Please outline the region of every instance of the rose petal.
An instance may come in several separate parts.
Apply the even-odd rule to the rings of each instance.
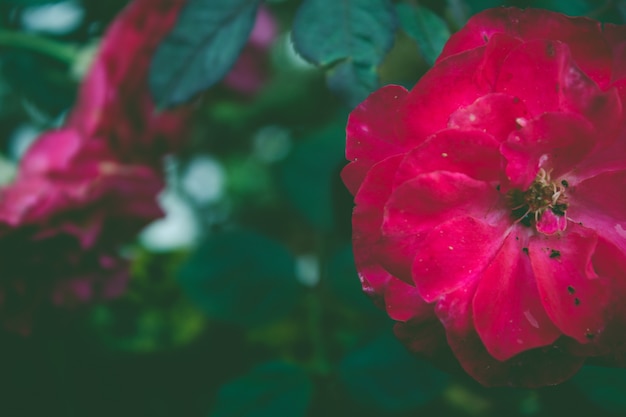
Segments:
[[[385,293],[385,306],[388,314],[393,320],[402,321],[407,321],[414,318],[434,317],[434,310],[432,305],[426,303],[421,297],[415,287],[393,277],[388,283]]]
[[[447,220],[464,214],[478,218],[485,218],[501,198],[495,188],[485,182],[473,179],[464,174],[444,171],[436,171],[420,175],[404,183],[392,192],[385,207],[385,213],[382,228],[384,235],[414,234],[429,230]]]
[[[477,218],[484,218],[500,212],[496,207],[500,197],[495,188],[484,182],[475,180],[463,174],[440,171],[420,175],[396,188],[389,198],[386,207],[382,227],[384,246],[380,248],[379,257],[382,265],[395,276],[408,282],[412,282],[411,274],[414,259],[428,233],[436,226],[449,219],[463,215],[471,215]]]
[[[611,83],[626,78],[626,26],[622,25],[617,25],[609,23],[603,23],[603,34],[612,52],[612,64],[610,67],[612,71],[611,78]]]
[[[556,215],[552,210],[548,209],[543,212],[536,223],[536,230],[541,233],[549,235],[559,232],[565,231],[567,224],[567,219],[565,215]]]
[[[413,265],[413,279],[420,293],[425,301],[432,302],[443,296],[476,280],[493,260],[507,234],[503,228],[489,225],[471,217],[463,216],[454,218],[436,227],[427,235],[424,245],[416,256]]]
[[[559,113],[546,113],[536,119],[531,121],[519,131],[512,134],[508,140],[502,144],[501,149],[502,155],[507,159],[506,173],[513,186],[523,189],[527,189],[535,179],[540,168],[544,168],[549,173],[553,179],[558,178],[570,171],[583,159],[596,144],[596,137],[592,134],[588,122],[573,114]]]
[[[536,117],[547,111],[555,111],[559,110],[560,75],[565,61],[570,58],[569,51],[567,45],[546,40],[538,40],[525,43],[513,50],[502,64],[495,91],[518,97],[525,104],[531,117]],[[524,71],[519,70],[524,67]]]
[[[383,206],[391,191],[390,183],[397,168],[402,159],[402,155],[391,157],[375,165],[365,179],[364,184],[355,198],[357,205],[353,212],[353,251],[357,268],[364,291],[378,303],[379,307],[384,308],[384,289],[392,276],[380,266],[377,257],[377,251],[380,244],[382,218],[383,220]]]
[[[402,129],[401,136],[411,138],[412,143],[418,144],[434,133],[447,127],[449,116],[460,107],[469,105],[481,96],[490,92],[490,87],[485,85],[480,86],[475,82],[476,72],[482,62],[485,48],[478,48],[450,58],[435,65],[422,77],[410,92],[403,107],[400,111],[401,116],[397,124]]]
[[[356,194],[368,170],[376,163],[390,156],[398,154],[408,149],[404,139],[398,135],[395,128],[398,109],[409,92],[401,86],[389,85],[373,93],[350,114],[346,130],[347,137],[346,142],[346,158],[352,162],[345,168],[341,175],[344,182],[352,194]]]
[[[479,67],[475,76],[475,82],[482,86],[486,86],[490,92],[495,91],[501,68],[503,63],[512,50],[522,45],[521,41],[513,37],[503,34],[496,34],[490,38],[486,46],[484,57]]]
[[[572,61],[564,64],[559,80],[560,92],[559,98],[561,110],[568,111],[582,115],[592,124],[599,142],[605,146],[612,142],[623,125],[623,111],[620,97],[617,89],[612,88],[607,91],[602,91],[595,82],[584,73],[583,74]]]
[[[607,326],[593,345],[596,351],[584,353],[594,356],[612,354],[615,360],[621,351],[626,356],[626,335],[623,330],[626,325],[626,306],[623,301],[626,294],[626,254],[608,241],[600,237],[592,258],[593,267],[595,271],[601,278],[609,281],[611,302],[609,308],[606,309],[605,316],[611,319],[607,321]]]
[[[477,129],[482,130],[492,136],[499,142],[504,141],[512,131],[519,129],[521,127],[518,122],[519,119],[527,120],[527,111],[524,104],[517,98],[512,96],[500,93],[494,93],[482,96],[469,106],[463,107],[451,114],[448,124],[449,128],[472,129]]]
[[[584,358],[572,356],[557,342],[549,346],[526,351],[505,361],[499,361],[489,354],[475,330],[472,317],[472,301],[475,291],[475,283],[460,288],[456,291],[445,296],[438,302],[435,310],[445,327],[448,343],[463,369],[480,383],[486,386],[511,386],[531,388],[557,384],[573,376],[580,368],[584,362]]]
[[[581,343],[588,343],[600,334],[605,326],[604,313],[609,301],[608,280],[599,278],[593,269],[591,259],[597,243],[597,235],[589,230],[573,225],[567,232],[557,235],[532,237],[529,243],[529,256],[543,305],[549,317],[562,332]]]
[[[556,343],[548,347],[529,350],[506,361],[497,360],[489,354],[473,327],[472,302],[475,292],[475,286],[469,286],[460,289],[448,295],[437,304],[436,313],[445,325],[449,344],[463,368],[483,385],[492,386],[508,385],[526,387],[532,387],[555,384],[568,378],[574,374],[582,364],[583,359],[570,357],[567,352]]]
[[[20,162],[20,166],[19,171],[21,176],[28,175],[46,175],[56,171],[63,171],[67,169],[72,160],[79,151],[80,147],[84,144],[85,140],[73,129],[60,129],[46,132],[31,145]]]
[[[372,247],[380,240],[381,234],[381,227],[383,220],[384,205],[392,192],[391,182],[399,164],[403,157],[399,155],[387,159],[375,165],[369,172],[365,179],[361,188],[355,198],[356,206],[353,213],[353,245],[360,253],[369,254],[373,252]]]
[[[382,221],[382,205],[392,189],[388,185],[392,178],[397,166],[401,162],[402,156],[395,156],[387,159],[375,165],[365,180],[363,186],[357,195],[357,206],[354,211],[353,218],[353,248],[355,256],[355,261],[364,292],[369,295],[380,308],[386,309],[389,315],[396,320],[407,320],[424,312],[433,310],[419,296],[415,288],[399,280],[380,267],[378,260],[378,248],[380,244],[380,228]]]
[[[475,327],[488,352],[497,360],[504,361],[526,350],[552,344],[561,334],[548,317],[541,303],[528,256],[524,251],[516,233],[510,233],[493,261],[481,276],[473,302],[473,314]]]
[[[502,8],[493,8],[477,14],[472,17],[461,30],[451,36],[438,60],[442,60],[452,55],[485,45],[494,36],[498,34],[506,34],[525,41],[544,39],[558,41],[571,45],[573,57],[580,67],[604,88],[608,85],[611,75],[611,51],[602,33],[602,25],[597,21],[582,17],[571,17],[545,10],[534,9]]]
[[[578,184],[570,185],[566,192],[569,200],[568,217],[585,227],[594,230],[601,236],[607,239],[626,253],[626,193],[616,191],[626,188],[626,171],[618,171],[616,172],[606,172],[587,179]]]
[[[423,144],[407,153],[395,176],[394,183],[397,186],[424,173],[435,171],[447,171],[461,173],[478,180],[487,181],[496,181],[500,179],[500,169],[503,162],[499,149],[499,144],[494,138],[487,134],[476,130],[445,129],[433,135]]]

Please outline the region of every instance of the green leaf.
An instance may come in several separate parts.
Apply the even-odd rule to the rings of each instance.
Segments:
[[[149,77],[150,88],[157,103],[163,108],[186,102],[222,79],[232,67],[246,43],[253,27],[257,10],[260,0],[190,0],[181,12],[176,26],[158,48],[152,62]]]
[[[269,362],[260,365],[253,369],[247,374],[222,386],[218,393],[217,403],[210,417],[274,417],[281,416],[298,417],[306,415],[311,401],[313,386],[307,374],[301,369],[293,365],[281,362]]]
[[[450,35],[449,29],[445,21],[435,13],[424,7],[417,5],[411,5],[402,3],[397,5],[396,9],[399,17],[400,24],[405,33],[416,41],[423,57],[428,64],[432,66],[441,52]]]
[[[447,385],[449,377],[428,363],[411,356],[399,342],[390,335],[386,334],[359,350],[353,351],[339,365],[340,377],[354,400],[366,406],[373,407],[381,411],[396,412],[406,411],[426,404],[438,396]]]
[[[326,74],[327,84],[330,90],[334,92],[351,108],[355,107],[360,103],[373,91],[379,87],[378,74],[375,67],[371,66],[363,66],[356,63],[351,59],[348,59],[330,69]]]
[[[508,5],[509,2],[501,0],[467,0],[467,3],[473,13],[477,13],[483,10],[504,5]],[[459,1],[449,1],[449,3],[457,3],[457,7],[459,2]]]
[[[536,0],[531,2],[531,7],[538,7],[551,10],[573,16],[581,16],[586,15],[593,11],[595,7],[598,7],[597,2],[591,2],[584,0],[542,0],[540,1]]]
[[[319,66],[343,65],[329,75],[328,83],[330,88],[342,95],[351,104],[361,102],[377,85],[377,68],[393,45],[396,26],[395,12],[390,0],[304,0],[295,17],[292,35],[295,48],[305,59]]]
[[[56,116],[65,111],[71,106],[75,98],[76,84],[68,76],[66,67],[39,55],[23,50],[6,51],[3,57],[2,66],[2,71],[7,82],[15,92],[22,96],[39,110],[46,114]]]
[[[291,254],[278,242],[252,232],[244,231],[232,231],[212,235],[199,247],[180,271],[180,281],[189,296],[209,317],[242,325],[255,326],[270,322],[287,315],[298,301],[298,296],[301,289],[294,275],[295,265]]]
[[[333,255],[329,261],[328,270],[328,282],[329,286],[341,301],[350,308],[371,316],[377,316],[381,317],[385,314],[374,306],[373,302],[363,293],[355,266],[352,248],[351,246],[347,246]]]
[[[29,7],[34,6],[38,6],[47,4],[58,3],[64,0],[0,0],[0,4],[6,4],[14,6]]]
[[[293,150],[281,165],[280,180],[285,191],[292,203],[312,225],[324,231],[331,231],[334,225],[331,182],[338,180],[338,175],[341,165],[345,163],[344,151],[345,145],[345,116],[315,133],[298,141]]]
[[[626,397],[624,394],[626,391],[626,369],[585,366],[579,372],[572,380],[591,400],[605,409],[620,414],[626,413]]]

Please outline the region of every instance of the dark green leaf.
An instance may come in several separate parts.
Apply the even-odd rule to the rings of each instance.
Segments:
[[[266,323],[284,316],[291,310],[298,300],[297,296],[300,289],[294,274],[295,266],[291,254],[277,242],[255,233],[243,231],[234,231],[210,236],[197,250],[183,267],[180,273],[181,284],[193,301],[210,317],[229,322],[253,326]]]
[[[477,13],[483,10],[504,5],[508,5],[508,2],[505,0],[467,0],[468,5],[471,13]],[[461,0],[447,0],[452,7],[463,8]]]
[[[75,97],[76,83],[68,77],[66,66],[42,56],[36,55],[24,50],[14,50],[6,53],[3,57],[2,68],[3,76],[14,91],[22,96],[37,109],[55,117],[70,107]]]
[[[373,91],[378,87],[378,75],[374,66],[362,66],[350,59],[348,59],[330,69],[327,73],[327,84],[331,91],[335,92],[350,108],[354,108],[368,96]]]
[[[343,117],[314,134],[299,141],[292,152],[281,165],[281,182],[288,196],[293,204],[313,226],[328,232],[333,229],[332,181],[336,179],[341,166],[345,161],[344,153],[345,143],[345,118]]]
[[[298,11],[294,23],[292,37],[296,50],[306,59],[319,66],[329,66],[343,63],[329,77],[329,87],[337,91],[352,104],[360,101],[377,86],[376,70],[393,44],[396,26],[395,12],[390,0],[305,0]],[[353,87],[348,84],[354,83]]]
[[[393,32],[395,28],[395,19],[391,3],[386,0],[305,0],[298,11],[295,19],[293,31],[293,40],[297,49],[307,60],[318,65],[328,65],[343,59],[352,58],[358,62],[377,64],[381,62],[385,54],[391,47],[393,43]]]
[[[571,380],[585,392],[590,399],[603,408],[621,414],[626,413],[626,397],[624,394],[626,391],[626,369],[586,366]]]
[[[307,414],[312,395],[312,384],[308,376],[302,369],[286,363],[278,362],[270,362],[259,365],[247,374],[222,386],[218,394],[216,407],[210,415],[212,417],[276,417],[280,416],[299,417]]]
[[[426,8],[418,5],[414,6],[408,4],[402,3],[397,6],[397,11],[402,29],[412,38],[416,41],[423,57],[429,65],[433,65],[435,61],[441,52],[445,44],[450,36],[450,32],[446,23],[443,19],[433,12]]]
[[[190,0],[181,12],[176,26],[159,47],[153,59],[149,76],[150,88],[157,104],[166,107],[185,102],[222,79],[227,73],[235,62],[246,42],[253,27],[257,10],[260,0]]]
[[[4,3],[9,5],[18,6],[28,7],[33,6],[38,6],[46,4],[58,3],[59,2],[63,0],[0,0],[0,4]]]
[[[390,335],[384,335],[363,348],[352,352],[340,363],[340,377],[354,399],[364,405],[374,407],[382,411],[400,412],[412,409],[424,405],[439,395],[448,382],[448,376],[433,367],[428,363],[411,356],[399,342]]]
[[[359,281],[354,262],[352,246],[348,246],[337,252],[330,260],[328,267],[328,283],[330,287],[339,299],[349,307],[357,310],[361,313],[380,316],[385,314],[376,308],[373,303],[363,292]]]
[[[592,2],[584,0],[535,0],[530,3],[534,7],[538,7],[551,10],[573,16],[579,16],[586,15],[593,11],[595,7],[598,7],[598,2]]]

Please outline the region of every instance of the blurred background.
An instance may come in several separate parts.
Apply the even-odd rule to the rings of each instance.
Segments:
[[[31,336],[0,330],[0,416],[130,416],[179,417],[344,416],[626,416],[626,372],[619,370],[586,367],[576,378],[560,386],[538,390],[484,389],[466,377],[445,373],[408,354],[392,335],[393,323],[362,294],[352,259],[350,222],[352,202],[338,175],[344,165],[345,125],[350,109],[370,91],[339,90],[326,82],[324,71],[306,62],[294,51],[289,34],[300,0],[275,0],[264,3],[266,24],[256,45],[249,46],[227,78],[203,95],[186,149],[166,160],[167,187],[159,198],[167,217],[150,224],[125,251],[132,260],[132,277],[127,292],[119,299],[40,317]],[[59,125],[73,104],[78,87],[106,27],[127,2],[122,0],[0,0],[0,184],[10,183],[22,153],[41,132]],[[626,21],[626,0],[574,0],[496,1],[488,0],[397,1],[400,31],[379,70],[380,84],[397,83],[410,88],[434,61],[447,38],[473,14],[490,6],[509,5],[540,7],[615,23]]]

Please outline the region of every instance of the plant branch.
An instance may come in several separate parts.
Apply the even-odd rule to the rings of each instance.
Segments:
[[[51,39],[36,35],[22,32],[0,29],[0,47],[4,47],[19,48],[28,50],[48,56],[68,64],[73,63],[79,50],[76,46],[56,41]]]

